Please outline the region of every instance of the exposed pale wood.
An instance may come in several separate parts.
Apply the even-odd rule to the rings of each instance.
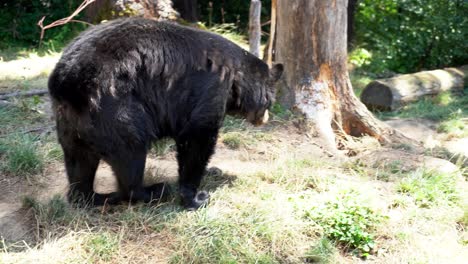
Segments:
[[[259,57],[260,53],[261,30],[260,18],[261,16],[261,1],[259,0],[251,0],[249,18],[249,48],[251,53],[258,57]]]
[[[3,100],[14,97],[23,97],[39,95],[44,95],[48,93],[47,89],[42,89],[38,90],[32,90],[25,92],[18,91],[6,94],[0,95],[0,100]]]
[[[277,22],[277,0],[272,0],[271,3],[271,17],[270,34],[268,47],[267,56],[266,60],[268,65],[271,67],[272,66],[273,56],[273,47],[275,42]]]
[[[376,80],[368,84],[363,91],[361,95],[361,100],[369,109],[386,110],[395,110],[406,104],[417,100],[426,95],[434,95],[447,90],[462,90],[464,87],[464,82],[465,74],[462,69],[451,68],[447,68],[442,70],[425,71],[412,74],[408,74],[397,76],[392,78]]]

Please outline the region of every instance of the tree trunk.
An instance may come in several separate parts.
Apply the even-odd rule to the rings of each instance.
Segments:
[[[347,0],[322,1],[318,0],[278,0],[277,13],[277,31],[275,43],[276,50],[275,61],[283,63],[285,67],[285,79],[286,87],[279,92],[294,95],[295,104],[315,126],[318,134],[323,140],[324,146],[332,150],[336,150],[336,131],[342,131],[351,136],[361,136],[365,134],[375,137],[382,143],[389,143],[393,141],[400,141],[406,138],[375,118],[358,99],[353,92],[347,69]]]
[[[189,22],[197,22],[198,20],[197,4],[197,0],[174,0],[174,7],[179,13],[181,18]]]
[[[260,21],[261,11],[261,1],[259,0],[251,0],[249,16],[249,48],[251,53],[258,57],[260,56],[260,51],[261,31],[261,25]]]
[[[350,51],[354,44],[354,40],[355,26],[354,24],[356,8],[358,4],[359,0],[349,0],[347,12],[348,18],[348,28],[347,33],[348,41],[347,39],[348,47],[348,51],[349,49]]]
[[[442,70],[425,71],[412,74],[408,74],[397,76],[392,78],[376,80],[368,84],[363,91],[361,95],[361,100],[368,108],[385,111],[390,110],[395,110],[406,104],[417,100],[426,95],[435,95],[441,92],[449,90],[463,90],[464,86],[464,80],[465,74],[462,69],[450,68]]]
[[[159,20],[176,20],[179,16],[178,12],[172,7],[172,0],[97,0],[84,11],[88,21],[95,23],[98,23],[103,20],[108,20],[121,17],[134,16],[142,16]]]

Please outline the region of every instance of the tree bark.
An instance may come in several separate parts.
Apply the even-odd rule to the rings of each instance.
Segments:
[[[103,20],[108,20],[120,17],[139,16],[161,20],[175,20],[179,18],[179,14],[173,7],[173,0],[97,0],[84,11],[88,21],[95,23],[98,23]]]
[[[463,90],[465,73],[462,70],[454,68],[448,68],[443,70],[424,71],[412,74],[408,74],[397,76],[392,78],[376,80],[368,84],[364,89],[361,95],[361,101],[370,109],[381,110],[385,111],[390,110],[395,110],[406,104],[417,100],[426,95],[434,95],[447,90]]]
[[[297,106],[314,125],[318,134],[323,140],[325,146],[335,151],[337,144],[336,135],[340,130],[349,135],[358,137],[366,134],[374,137],[384,144],[408,139],[374,117],[358,99],[353,92],[347,69],[347,0],[322,1],[318,0],[278,0],[277,13],[277,31],[275,43],[276,47],[275,60],[285,65],[285,88],[280,90],[280,94],[290,94]]]
[[[359,0],[349,0],[347,12],[348,18],[348,28],[347,33],[348,41],[347,39],[348,46],[348,50],[352,50],[351,49],[354,45],[354,41],[355,25],[354,21],[356,9],[358,4]]]
[[[174,7],[179,13],[181,18],[189,22],[197,22],[198,20],[197,4],[197,0],[174,0]]]
[[[261,1],[259,0],[251,0],[249,16],[249,49],[251,53],[258,57],[260,56],[260,51],[261,31],[261,25],[260,21],[261,11]]]

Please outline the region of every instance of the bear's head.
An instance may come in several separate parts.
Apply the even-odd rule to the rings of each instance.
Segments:
[[[268,109],[271,107],[275,100],[275,84],[280,78],[283,72],[283,64],[275,64],[270,70],[265,63],[261,61],[254,66],[243,69],[237,73],[234,79],[232,101],[228,110],[228,114],[239,114],[246,118],[251,123],[256,126],[264,124],[268,121]]]

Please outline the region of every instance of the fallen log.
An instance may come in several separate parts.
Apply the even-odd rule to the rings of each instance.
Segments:
[[[4,100],[13,97],[23,97],[39,95],[44,95],[48,93],[47,89],[40,89],[38,90],[31,90],[26,92],[22,92],[18,91],[6,94],[0,95],[0,100]]]
[[[406,104],[417,100],[426,95],[435,95],[441,92],[451,90],[463,90],[464,86],[464,80],[468,75],[468,67],[464,66],[460,68],[446,68],[442,70],[425,71],[412,74],[407,74],[385,79],[375,80],[368,84],[364,89],[360,97],[362,102],[371,110],[392,111],[397,109]]]

